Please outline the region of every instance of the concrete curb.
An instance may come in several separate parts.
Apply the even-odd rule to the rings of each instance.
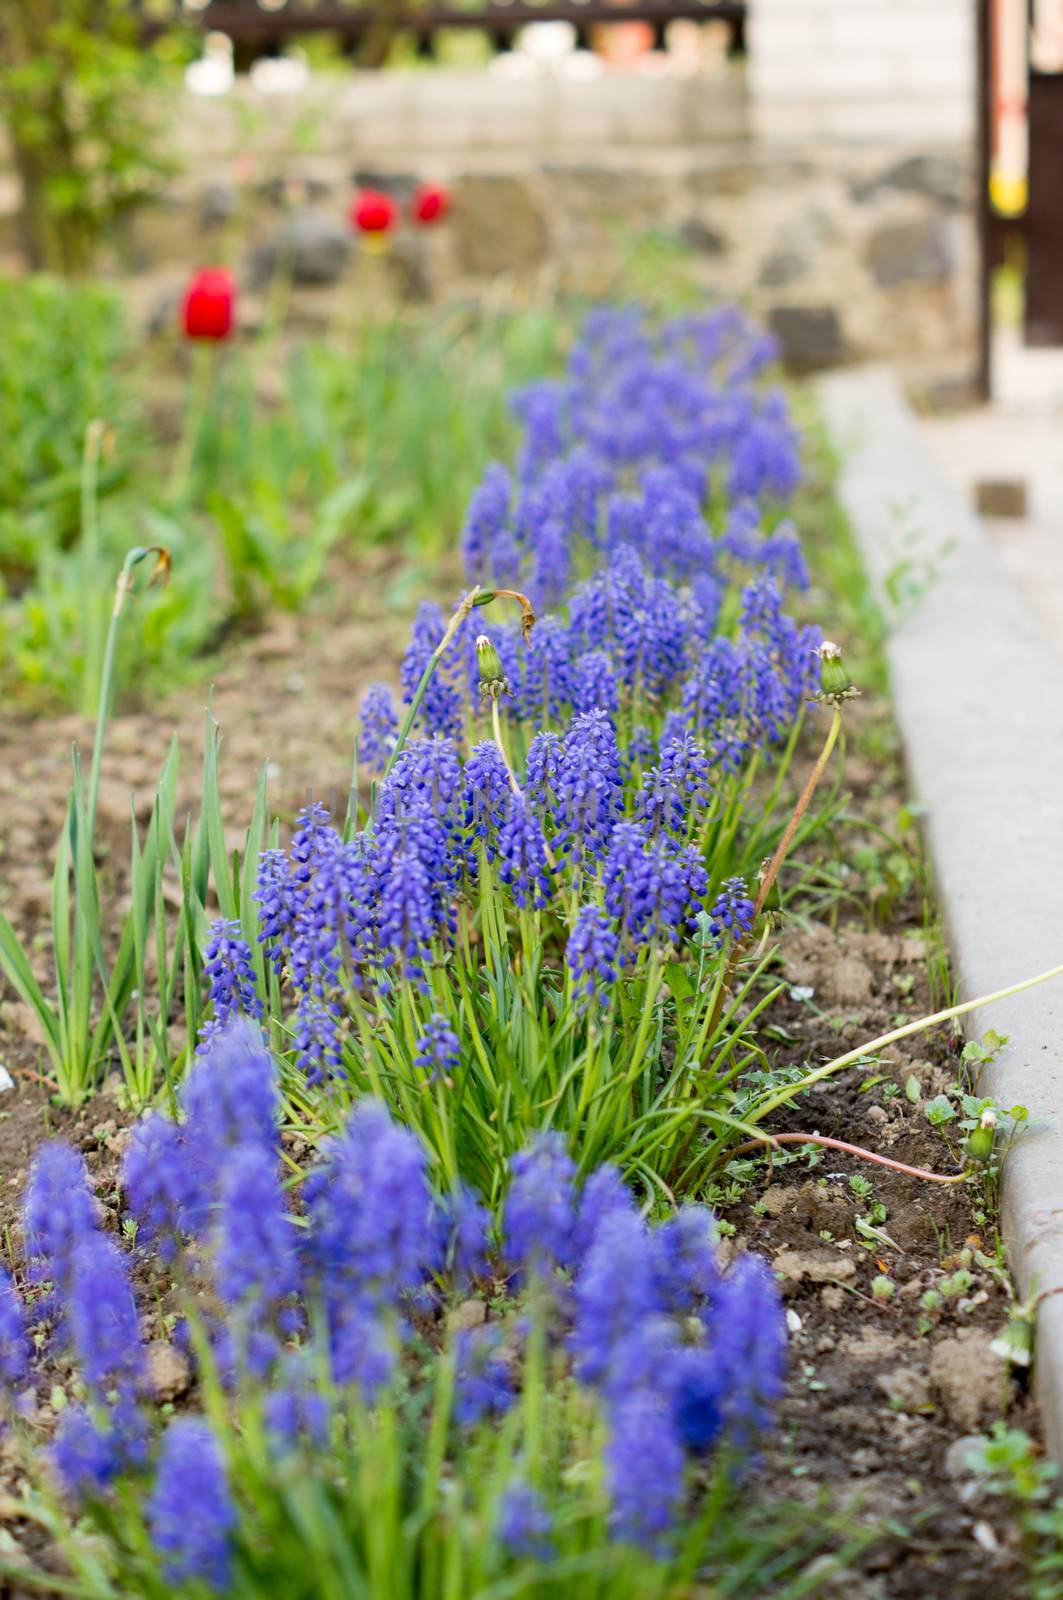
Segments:
[[[1063,667],[1047,648],[998,562],[979,522],[941,476],[892,373],[874,367],[831,375],[819,385],[823,412],[842,459],[839,490],[878,597],[895,616],[896,580],[935,567],[937,573],[910,607],[903,607],[887,643],[894,702],[915,795],[926,808],[927,837],[948,928],[961,999],[992,991],[1063,962]],[[1010,1041],[985,1074],[985,1093],[1030,1109],[1031,1127],[1017,1142],[1004,1169],[1003,1222],[1011,1266],[1022,1296],[1040,1295],[1036,1379],[1049,1450],[1063,1462],[1063,978],[971,1015],[972,1035],[993,1026]]]

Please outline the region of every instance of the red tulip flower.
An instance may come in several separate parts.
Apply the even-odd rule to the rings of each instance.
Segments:
[[[358,192],[353,198],[349,211],[349,218],[353,229],[368,235],[383,235],[391,231],[398,219],[398,208],[390,195],[379,191],[367,189]]]
[[[235,306],[235,287],[231,273],[225,268],[203,269],[195,274],[185,292],[182,307],[182,324],[185,335],[191,339],[219,341],[226,339],[232,331]]]
[[[451,203],[450,192],[444,186],[425,183],[420,185],[413,196],[412,209],[414,218],[419,224],[430,225],[442,220],[448,213]]]

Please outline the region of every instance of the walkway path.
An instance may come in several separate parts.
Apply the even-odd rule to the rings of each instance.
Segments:
[[[962,999],[989,993],[1063,962],[1063,649],[1054,654],[1049,641],[1063,634],[1063,547],[1050,546],[1052,587],[1031,554],[1018,569],[1026,592],[1037,600],[1041,624],[1009,576],[990,536],[938,464],[927,440],[983,475],[1000,472],[999,440],[1019,436],[972,418],[968,425],[981,444],[974,455],[961,452],[959,424],[921,430],[893,376],[883,369],[832,375],[821,386],[827,419],[844,458],[839,489],[876,586],[894,624],[887,643],[894,699],[916,796],[925,806],[927,831]],[[986,1088],[1006,1106],[1026,1105],[1033,1125],[1018,1141],[1005,1168],[1003,1219],[1011,1264],[1023,1296],[1039,1295],[1038,1389],[1050,1448],[1063,1460],[1063,978],[971,1016],[973,1035],[995,1026],[1010,1040],[985,1076]],[[1050,493],[1038,453],[1032,447],[1027,458],[1037,475],[1038,497]],[[1034,522],[1034,533],[1047,540],[1047,529]]]
[[[922,430],[939,467],[968,503],[973,504],[976,483],[994,480],[1026,484],[1026,516],[988,519],[983,523],[1003,567],[1014,580],[1049,645],[1063,659],[1063,351],[1025,351],[1004,334],[994,348],[994,404],[954,416],[925,419]]]

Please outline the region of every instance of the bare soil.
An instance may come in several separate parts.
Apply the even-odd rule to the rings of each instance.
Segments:
[[[810,1158],[770,1159],[735,1204],[721,1208],[742,1244],[764,1253],[779,1275],[791,1325],[790,1383],[781,1421],[757,1494],[845,1509],[880,1532],[856,1564],[836,1573],[824,1562],[825,1593],[874,1600],[977,1600],[992,1594],[1010,1599],[1027,1594],[1017,1532],[1007,1507],[963,1470],[957,1441],[986,1431],[1000,1419],[1037,1437],[1037,1413],[1025,1370],[1010,1366],[989,1347],[1007,1323],[1010,1285],[997,1264],[996,1195],[980,1181],[943,1188],[828,1149]],[[923,891],[917,883],[899,899],[869,894],[864,918],[791,925],[780,937],[780,975],[791,985],[790,997],[771,1017],[801,1040],[778,1059],[816,1065],[949,1003],[930,989]],[[823,1081],[771,1124],[770,1132],[813,1132],[851,1142],[916,1167],[948,1175],[959,1170],[957,1141],[929,1124],[921,1105],[965,1078],[958,1032],[941,1028],[892,1044],[866,1063]],[[836,841],[845,858],[868,824],[904,834],[902,778],[894,757],[873,766],[853,759],[847,773],[853,828]],[[928,1313],[920,1300],[959,1270],[970,1272],[971,1284]],[[862,731],[884,727],[885,707],[864,704],[850,742],[859,749]],[[861,1199],[849,1186],[853,1175],[870,1180],[873,1194]],[[888,1278],[894,1291],[877,1299],[871,1283]],[[858,1217],[878,1227],[874,1239],[859,1232]],[[904,1091],[911,1078],[919,1085],[919,1106]],[[886,1210],[876,1225],[868,1210],[876,1201]]]
[[[413,600],[427,592],[413,564],[371,549],[356,570],[336,568],[333,587],[316,608],[300,616],[276,613],[254,634],[233,641],[221,661],[158,706],[113,716],[109,727],[98,801],[97,840],[106,904],[124,912],[128,897],[131,800],[141,825],[149,818],[160,770],[175,734],[182,750],[177,813],[198,814],[206,720],[211,715],[221,730],[220,788],[228,848],[242,848],[262,767],[267,766],[271,806],[282,819],[290,819],[311,795],[343,813],[351,777],[351,759],[360,699],[370,681],[394,679],[407,637]],[[0,724],[0,905],[28,946],[39,978],[50,973],[51,869],[69,795],[72,746],[80,751],[83,772],[91,760],[93,722],[78,715],[45,718],[13,717]],[[34,1015],[0,982],[0,1060],[15,1075],[37,1076],[42,1041]]]

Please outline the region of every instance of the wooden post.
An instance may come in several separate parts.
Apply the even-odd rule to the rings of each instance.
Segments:
[[[992,340],[991,278],[992,260],[992,217],[989,186],[992,145],[992,46],[993,0],[977,0],[976,41],[976,218],[978,242],[978,359],[976,373],[976,391],[982,402],[990,401],[992,388],[991,344]]]

